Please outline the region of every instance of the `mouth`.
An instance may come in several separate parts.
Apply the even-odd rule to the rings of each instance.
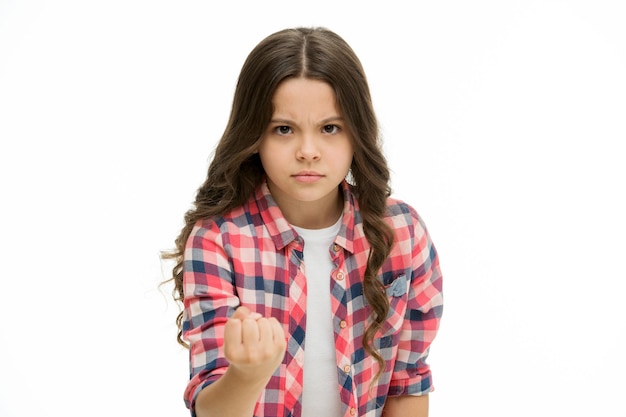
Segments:
[[[315,182],[323,178],[325,176],[324,175],[316,172],[310,171],[303,171],[292,175],[293,178],[300,182],[304,182],[308,183]]]

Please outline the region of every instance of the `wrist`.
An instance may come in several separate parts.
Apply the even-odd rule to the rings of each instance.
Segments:
[[[272,376],[268,375],[249,368],[243,368],[230,364],[225,373],[222,377],[239,386],[246,386],[252,389],[258,389],[262,390],[267,384]]]

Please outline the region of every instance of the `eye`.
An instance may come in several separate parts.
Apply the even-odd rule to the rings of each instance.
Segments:
[[[335,134],[339,132],[341,130],[339,126],[332,124],[328,124],[330,125],[325,125],[322,130],[323,130],[323,133],[330,134]]]
[[[274,128],[274,131],[279,135],[286,135],[292,133],[292,131],[290,127],[288,126],[282,125],[284,126],[278,126]]]

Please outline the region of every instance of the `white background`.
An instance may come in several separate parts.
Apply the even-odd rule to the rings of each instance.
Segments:
[[[246,55],[264,36],[285,27],[317,24],[335,30],[353,46],[366,68],[383,133],[396,195],[411,203],[423,215],[438,249],[445,278],[446,305],[441,330],[430,354],[436,389],[431,396],[431,416],[626,416],[624,398],[626,369],[625,246],[626,32],[626,10],[623,1],[471,1],[405,2],[329,1],[239,2],[127,0],[97,1],[0,1],[0,176],[1,186],[0,417],[53,415],[74,416],[187,416],[182,397],[188,374],[186,352],[175,343],[174,318],[178,311],[169,295],[171,288],[157,288],[167,273],[158,253],[171,247],[205,172],[212,150],[226,123],[236,77]]]

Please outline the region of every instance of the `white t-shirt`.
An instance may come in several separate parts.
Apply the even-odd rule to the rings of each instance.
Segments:
[[[330,280],[331,272],[334,267],[330,255],[330,248],[341,227],[341,218],[332,226],[327,228],[313,230],[293,227],[304,240],[304,270],[307,282],[306,332],[304,353],[302,417],[333,417],[342,415],[342,405],[339,394],[338,383],[338,372],[336,356],[330,293]]]

